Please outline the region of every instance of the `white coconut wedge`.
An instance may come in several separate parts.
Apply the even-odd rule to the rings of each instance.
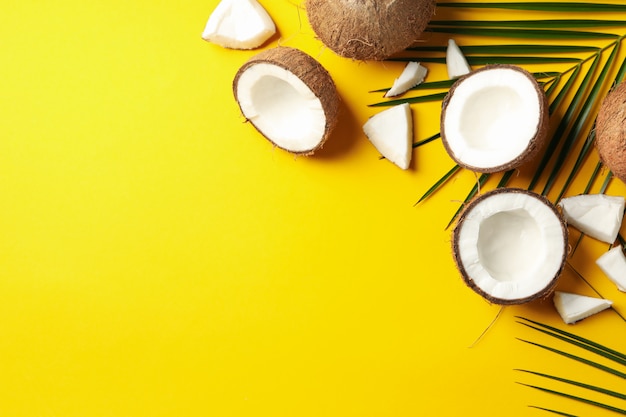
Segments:
[[[621,292],[626,292],[626,257],[621,246],[616,246],[605,253],[596,260],[596,264],[604,273],[617,287]]]
[[[453,231],[452,247],[454,259],[463,279],[468,286],[491,303],[503,305],[521,304],[549,295],[556,284],[565,264],[568,244],[568,234],[566,225],[560,213],[551,202],[541,195],[525,190],[513,188],[500,188],[481,195],[475,199],[463,210]]]
[[[441,122],[441,136],[444,146],[450,157],[463,167],[476,172],[489,173],[504,171],[515,168],[533,159],[544,144],[548,127],[548,108],[545,93],[531,74],[517,66],[496,64],[486,66],[458,79],[451,88],[442,103]]]
[[[599,240],[610,244],[615,242],[623,220],[626,201],[623,196],[610,196],[603,194],[583,194],[565,198],[558,202],[567,223],[589,236]]]
[[[276,33],[276,27],[271,17],[257,0],[222,0],[210,15],[202,35],[203,39],[226,48],[237,49],[253,49],[260,46]]]
[[[238,71],[233,82],[233,92],[243,115],[258,131],[277,147],[296,154],[309,155],[321,148],[337,124],[340,105],[340,98],[330,75],[319,62],[307,54],[295,48],[279,47],[261,52],[247,61]]]
[[[566,324],[572,324],[598,313],[611,307],[613,303],[609,300],[592,297],[571,293],[559,291],[554,292],[553,302],[558,313]]]
[[[418,40],[435,12],[436,0],[305,0],[306,11],[311,27],[321,42],[338,55],[356,60],[382,60],[402,51]]]
[[[372,116],[363,126],[364,133],[380,153],[388,160],[405,170],[409,168],[412,154],[413,123],[411,110],[409,104],[405,103],[403,104],[394,106]]]
[[[448,44],[446,50],[446,63],[447,71],[449,79],[455,79],[470,73],[471,72],[471,68],[466,59],[463,53],[457,44],[453,39],[449,39]]]
[[[622,82],[613,90],[609,93],[603,101],[597,115],[595,132],[596,136],[595,144],[600,158],[606,167],[610,169],[613,174],[623,182],[626,182],[626,133],[623,122],[626,117],[626,82]]]
[[[391,89],[387,91],[384,97],[394,97],[403,94],[412,88],[422,83],[427,75],[428,69],[417,62],[409,62],[405,67],[403,71],[399,77],[395,79]]]

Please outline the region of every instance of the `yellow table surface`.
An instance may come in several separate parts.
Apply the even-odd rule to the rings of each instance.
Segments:
[[[502,310],[482,300],[462,283],[451,259],[450,232],[445,226],[477,178],[470,172],[461,173],[432,198],[414,207],[416,200],[453,165],[439,141],[415,149],[411,169],[403,171],[383,159],[362,133],[361,125],[378,110],[366,106],[381,98],[369,90],[391,86],[403,63],[355,62],[337,56],[316,40],[298,1],[263,1],[280,32],[261,49],[282,45],[296,47],[316,57],[331,73],[343,101],[340,125],[323,150],[312,157],[296,157],[273,147],[243,120],[231,92],[232,77],[245,60],[259,51],[230,51],[199,38],[216,1],[58,1],[5,2],[0,17],[0,417],[302,416],[521,416],[546,414],[528,405],[544,406],[589,415],[605,414],[517,383],[558,386],[514,370],[521,367],[623,389],[623,382],[518,340],[557,343],[516,322],[517,315],[564,328],[549,299],[504,309],[484,337],[479,337]],[[607,247],[585,238],[573,264],[624,313],[626,296],[605,279],[593,262]],[[566,328],[624,351],[625,322],[611,310]],[[438,133],[439,103],[413,106],[416,139]],[[560,280],[559,288],[595,295],[569,268]],[[445,79],[445,67],[433,65],[428,77]],[[624,185],[614,180],[609,192],[623,194]],[[585,187],[582,179],[569,193]]]

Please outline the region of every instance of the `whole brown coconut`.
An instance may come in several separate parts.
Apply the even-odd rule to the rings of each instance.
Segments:
[[[411,46],[421,35],[434,13],[436,0],[306,0],[306,10],[310,23],[319,40],[340,56],[358,60],[383,60]]]
[[[617,177],[622,181],[626,183],[626,133],[625,129],[626,109],[626,83],[622,83],[606,96],[602,104],[599,111],[596,122],[596,147],[602,161],[612,172]]]

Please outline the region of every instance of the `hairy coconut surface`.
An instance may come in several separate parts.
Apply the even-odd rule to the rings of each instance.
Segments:
[[[340,105],[340,99],[331,76],[321,64],[309,55],[298,49],[286,47],[277,47],[262,52],[249,59],[238,71],[233,82],[234,95],[245,118],[264,136],[276,146],[296,154],[309,155],[321,148],[337,124]]]
[[[565,264],[568,245],[568,232],[565,222],[556,207],[543,196],[527,190],[512,188],[500,188],[477,197],[464,209],[454,229],[452,247],[454,260],[465,283],[472,289],[491,303],[504,305],[521,304],[549,295],[554,288]]]
[[[515,168],[533,159],[544,145],[549,127],[548,105],[545,93],[532,75],[522,68],[513,65],[493,64],[481,68],[461,77],[455,82],[442,102],[441,123],[441,133],[442,141],[447,152],[460,166],[476,172],[490,173],[504,171]]]
[[[319,39],[329,48],[339,55],[356,60],[383,60],[411,46],[421,35],[434,13],[436,0],[306,0],[306,10],[310,24]]]
[[[613,173],[617,177],[624,182],[626,182],[626,134],[625,130],[626,110],[626,83],[622,83],[611,91],[603,101],[599,110],[596,122],[596,147],[602,161]]]

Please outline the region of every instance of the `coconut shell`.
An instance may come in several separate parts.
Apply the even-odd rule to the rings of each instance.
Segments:
[[[609,93],[603,101],[599,110],[596,122],[596,139],[595,144],[601,160],[607,168],[611,170],[614,175],[622,181],[626,183],[626,126],[625,122],[626,118],[626,83],[622,83]]]
[[[556,206],[544,196],[528,190],[516,188],[498,188],[476,197],[464,207],[458,218],[457,222],[452,234],[452,248],[453,258],[457,268],[459,271],[464,283],[471,289],[490,303],[500,305],[515,305],[524,304],[536,300],[546,298],[551,295],[554,290],[565,265],[568,252],[568,241],[569,233],[566,222],[562,215]],[[467,217],[478,204],[484,200],[500,193],[520,193],[528,195],[537,199],[554,212],[555,216],[560,221],[564,240],[563,255],[560,263],[560,267],[550,281],[546,284],[544,288],[532,295],[525,297],[513,299],[505,299],[493,296],[479,287],[466,270],[461,258],[459,246],[460,235],[463,224]]]
[[[321,42],[340,56],[358,60],[382,60],[402,51],[418,40],[435,12],[436,0],[306,0],[306,10],[311,27]]]
[[[545,92],[537,82],[533,75],[524,69],[518,66],[506,64],[491,64],[483,67],[461,77],[454,83],[443,100],[440,123],[441,127],[441,138],[445,149],[451,158],[462,167],[475,172],[488,173],[502,172],[514,169],[535,159],[543,148],[547,140],[549,125],[549,106]],[[454,95],[458,87],[475,75],[485,71],[495,70],[493,69],[510,69],[518,72],[522,74],[530,80],[537,94],[539,101],[539,118],[536,133],[529,141],[525,150],[519,156],[512,160],[500,165],[486,168],[473,166],[464,162],[461,158],[457,157],[448,142],[445,129],[445,120],[448,104]]]
[[[288,149],[282,148],[255,126],[259,132],[277,147],[299,155],[310,155],[321,148],[329,137],[337,124],[341,100],[332,77],[320,63],[312,57],[299,49],[288,47],[277,47],[263,51],[252,57],[242,65],[236,74],[233,81],[233,93],[238,104],[238,81],[242,74],[251,67],[261,63],[274,65],[282,68],[290,72],[300,79],[315,95],[320,100],[325,116],[325,125],[324,134],[314,148],[301,151],[295,151]]]

